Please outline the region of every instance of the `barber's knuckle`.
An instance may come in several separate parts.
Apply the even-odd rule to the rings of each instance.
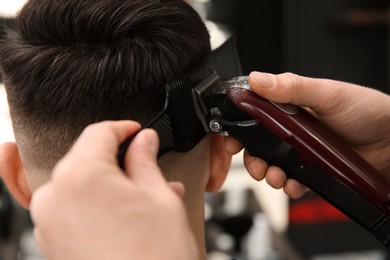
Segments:
[[[138,170],[147,171],[155,171],[155,166],[153,162],[149,160],[143,159],[139,158],[141,159],[134,160],[132,163],[136,166]]]
[[[91,124],[85,127],[82,134],[85,135],[93,134],[93,133],[101,131],[101,128],[105,127],[105,124],[102,122],[100,123]]]
[[[107,121],[102,121],[88,125],[84,128],[83,134],[89,135],[94,134],[99,134],[107,129],[109,129],[113,127],[112,121],[105,120]]]
[[[292,89],[301,88],[303,85],[303,78],[300,76],[296,74],[289,72],[287,72],[282,74],[283,80],[283,84],[287,87]]]
[[[177,196],[178,195],[173,194],[173,192],[166,192],[164,196],[161,196],[161,201],[164,207],[165,208],[169,211],[167,212],[179,212],[182,210],[183,206],[180,200]]]
[[[67,189],[71,189],[74,191],[87,187],[86,185],[91,183],[94,178],[93,172],[90,168],[92,167],[85,167],[85,161],[78,160],[72,159],[67,159],[59,162],[56,166],[53,172],[52,180],[54,185],[58,186],[58,190]]]
[[[345,110],[345,107],[348,107],[348,104],[351,97],[348,93],[344,88],[333,88],[329,90],[328,94],[328,98],[324,99],[322,99],[322,107],[326,108],[328,114],[336,114],[342,112],[342,110]]]
[[[100,185],[102,176],[100,173],[99,175],[100,169],[94,169],[93,167],[89,167],[89,168],[79,172],[79,174],[77,174],[77,178],[76,181],[78,182],[76,188],[78,188],[83,192],[87,187],[90,188],[94,188]]]
[[[72,172],[72,168],[73,168],[68,162],[68,161],[63,159],[59,161],[53,170],[52,177],[53,180],[62,179],[62,177],[70,172]]]

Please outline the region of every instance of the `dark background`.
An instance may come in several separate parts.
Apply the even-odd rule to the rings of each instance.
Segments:
[[[212,9],[208,18],[214,21],[229,25],[238,42],[238,46],[245,73],[256,70],[278,73],[288,71],[314,77],[323,77],[341,80],[374,87],[388,92],[390,91],[389,72],[390,51],[389,42],[389,2],[385,0],[280,0],[211,0]]]

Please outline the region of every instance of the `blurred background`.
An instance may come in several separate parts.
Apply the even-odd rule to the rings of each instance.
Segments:
[[[212,41],[214,48],[231,35],[235,36],[245,75],[254,70],[275,73],[279,73],[288,71],[312,77],[330,78],[372,87],[390,93],[390,5],[388,0],[235,0],[193,0],[191,4],[205,20],[212,35]],[[265,183],[252,181],[242,166],[242,155],[238,155],[234,160],[229,176],[221,192],[214,194],[207,194],[205,198],[207,235],[206,236],[209,259],[214,260],[230,259],[234,257],[245,260],[270,259],[360,259],[376,260],[389,258],[386,250],[367,232],[347,218],[315,194],[310,192],[300,199],[291,201],[280,191],[271,189]],[[0,181],[0,260],[25,259],[42,259],[34,244],[31,233],[32,225],[27,211],[16,204]],[[0,143],[13,140],[12,130],[9,118],[4,89],[0,82]],[[0,0],[0,26],[12,18],[26,0]]]

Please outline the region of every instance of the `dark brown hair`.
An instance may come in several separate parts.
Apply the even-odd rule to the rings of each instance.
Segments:
[[[50,168],[68,149],[73,142],[87,125],[101,120],[132,119],[144,123],[152,119],[164,104],[165,84],[206,57],[210,51],[209,35],[205,26],[196,12],[182,0],[30,0],[17,17],[14,24],[7,29],[4,39],[0,45],[0,64],[9,102],[16,138],[33,162]]]

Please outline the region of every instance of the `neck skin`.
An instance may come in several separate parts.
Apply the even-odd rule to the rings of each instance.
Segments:
[[[193,232],[197,243],[199,248],[199,252],[200,260],[205,260],[207,259],[206,255],[205,236],[204,210],[204,197],[205,189],[201,184],[201,182],[196,182],[192,181],[190,182],[194,183],[198,185],[186,185],[186,183],[182,183],[186,186],[186,191],[185,195],[183,199],[187,212],[189,220],[190,226]],[[197,176],[194,172],[191,176]],[[199,177],[199,171],[198,174]],[[198,187],[203,187],[203,188]]]
[[[189,218],[190,225],[195,237],[199,250],[199,254],[200,260],[205,260],[207,259],[206,255],[205,236],[204,214],[204,201],[203,199],[192,203],[190,207],[186,205],[187,210]]]
[[[209,150],[210,143],[206,137],[205,140],[201,141],[194,149],[186,154],[174,153],[169,153],[163,156],[162,160],[159,161],[163,173],[168,181],[178,181],[182,182],[185,188],[185,193],[183,201],[187,210],[190,225],[198,245],[200,260],[206,260],[205,230],[204,215],[204,197],[207,185],[210,177]]]
[[[204,213],[204,203],[205,185],[206,184],[202,185],[203,181],[198,179],[199,176],[202,176],[201,171],[192,171],[187,175],[194,177],[185,180],[181,180],[186,188],[186,191],[183,199],[187,212],[190,226],[194,234],[197,244],[198,244],[200,260],[206,260],[205,232]],[[171,180],[178,181],[175,178]]]

